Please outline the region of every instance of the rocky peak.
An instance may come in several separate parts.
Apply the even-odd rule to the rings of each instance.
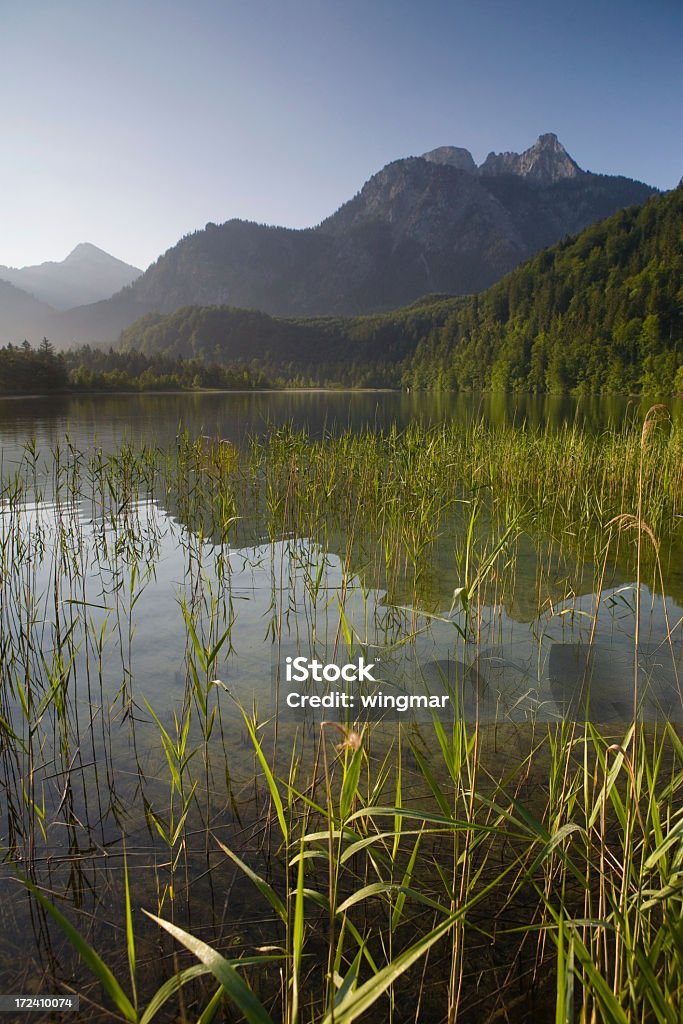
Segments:
[[[567,178],[574,178],[584,173],[569,155],[554,133],[547,133],[540,136],[532,146],[521,154],[506,152],[498,154],[491,152],[479,169],[480,175],[489,176],[511,174],[532,180],[541,184],[548,184]]]
[[[0,267],[0,278],[8,280],[17,287],[29,292],[41,301],[62,310],[75,306],[108,298],[140,275],[141,271],[110,255],[92,243],[80,242],[63,261],[47,261],[41,264],[19,268]]]
[[[433,163],[449,165],[472,174],[477,174],[477,167],[471,153],[465,148],[450,146],[442,146],[423,154],[423,159]]]
[[[104,251],[91,243],[85,242],[81,242],[76,245],[63,262],[74,262],[81,259],[96,258],[102,256],[106,256],[111,259]]]

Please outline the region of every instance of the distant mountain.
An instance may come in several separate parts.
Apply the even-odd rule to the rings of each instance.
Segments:
[[[6,281],[0,280],[0,344],[19,344],[25,339],[35,342],[40,340],[54,325],[56,315],[54,309]]]
[[[524,154],[490,154],[479,168],[467,150],[446,146],[421,156],[397,160],[373,176],[355,197],[315,228],[296,230],[231,220],[219,226],[212,224],[182,239],[127,288],[106,301],[69,311],[60,318],[50,336],[56,341],[115,341],[120,332],[144,312],[168,313],[188,305],[223,304],[290,316],[365,314],[394,309],[431,292],[462,294],[481,291],[535,252],[627,205],[641,203],[657,190],[628,178],[597,175],[581,170],[553,134],[545,134]]]
[[[38,265],[19,268],[0,266],[0,278],[29,293],[40,301],[48,304],[59,310],[63,310],[108,298],[135,280],[142,273],[139,269],[113,257],[101,249],[89,243],[79,243],[62,262],[49,261]]]

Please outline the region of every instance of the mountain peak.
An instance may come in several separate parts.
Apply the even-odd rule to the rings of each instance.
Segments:
[[[90,242],[80,242],[63,261],[48,261],[38,265],[16,268],[0,267],[0,277],[57,309],[63,309],[108,298],[139,276],[141,271],[112,256]]]
[[[480,174],[485,175],[511,174],[532,180],[541,184],[549,184],[564,179],[577,177],[584,173],[567,152],[555,133],[545,133],[540,135],[534,144],[522,153],[506,152],[498,154],[491,152],[479,169]]]
[[[422,158],[433,163],[449,165],[472,174],[477,174],[477,167],[471,153],[465,148],[450,146],[442,146],[423,154]]]
[[[90,263],[97,263],[104,265],[123,267],[128,267],[129,265],[120,260],[94,244],[87,242],[79,242],[63,261],[63,265],[86,261]],[[131,268],[139,273],[142,272],[135,268]]]
[[[75,257],[89,256],[96,254],[101,254],[106,255],[103,250],[91,243],[87,242],[79,242],[67,256],[64,261],[65,262]]]
[[[575,178],[584,173],[567,152],[555,133],[550,132],[541,134],[533,145],[522,153],[510,152],[497,153],[491,152],[483,163],[477,167],[468,149],[452,146],[442,146],[422,154],[423,159],[432,163],[451,166],[473,175],[489,176],[511,175],[524,178],[540,185],[547,185],[564,179]]]

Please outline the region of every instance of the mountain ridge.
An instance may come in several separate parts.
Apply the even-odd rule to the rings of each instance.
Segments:
[[[480,165],[476,164],[472,155],[468,150],[460,147],[444,146],[422,154],[423,158],[431,162],[446,164],[478,176],[487,177],[509,174],[546,184],[587,174],[569,155],[555,133],[549,132],[540,135],[534,144],[522,153],[512,152],[496,153],[492,151]]]
[[[229,363],[242,362],[298,382],[456,390],[509,390],[578,394],[683,392],[683,252],[679,243],[683,226],[683,187],[627,208],[540,252],[479,296],[426,296],[407,308],[365,317],[285,318],[227,307],[188,307],[163,316],[149,313],[123,332],[121,350]]]
[[[143,271],[112,256],[104,250],[87,241],[76,245],[62,261],[53,260],[23,267],[0,266],[0,278],[58,310],[63,310],[109,298],[138,277]]]
[[[211,222],[180,240],[156,260],[141,276],[109,299],[71,309],[57,318],[50,336],[57,342],[111,342],[141,314],[170,312],[188,305],[225,305],[254,309],[282,317],[371,314],[401,307],[432,291],[459,295],[483,290],[537,251],[626,206],[643,202],[656,189],[624,177],[597,175],[579,168],[553,133],[547,133],[521,154],[490,154],[478,169],[467,150],[446,146],[420,157],[405,157],[389,163],[370,178],[355,196],[313,228],[297,229],[264,225],[233,218],[220,225]]]
[[[55,310],[50,306],[41,302],[32,295],[7,281],[0,279],[0,343],[20,344],[25,339],[37,342],[50,331],[54,324]]]

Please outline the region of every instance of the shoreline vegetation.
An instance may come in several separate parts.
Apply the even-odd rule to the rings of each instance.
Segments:
[[[43,474],[40,451],[27,443],[25,465],[3,483],[3,687],[0,711],[4,871],[30,897],[39,953],[52,989],[81,994],[81,1020],[142,1022],[242,1019],[259,1024],[317,1024],[530,1021],[677,1024],[683,981],[683,713],[650,723],[640,721],[638,699],[647,608],[667,601],[683,519],[683,435],[658,406],[644,420],[588,438],[576,425],[554,433],[473,423],[344,434],[319,440],[283,426],[242,449],[184,435],[172,451],[129,444],[111,452],[63,448]],[[363,651],[379,632],[395,650],[408,650],[433,627],[447,630],[452,658],[468,660],[497,637],[504,610],[533,586],[540,663],[544,629],[580,630],[589,649],[617,631],[629,647],[633,703],[622,719],[602,724],[587,713],[555,721],[483,722],[476,716],[418,726],[329,722],[289,728],[234,691],[233,660],[243,648],[240,625],[259,589],[238,576],[242,561],[254,572],[270,563],[271,607],[258,621],[267,652],[296,635],[305,650],[321,643]],[[164,560],[163,540],[174,522],[173,543],[183,560],[176,606],[184,666],[177,692],[155,700],[139,667],[135,622]],[[678,675],[681,622],[671,618],[657,653]],[[81,960],[74,968],[55,937],[61,930]],[[104,683],[112,662],[121,681],[115,694]],[[613,587],[618,564],[631,582]],[[329,575],[337,551],[340,578]]]
[[[124,352],[85,348],[56,352],[47,338],[37,349],[25,341],[21,346],[7,345],[0,348],[0,398],[70,396],[103,394],[112,395],[161,393],[216,393],[300,391],[313,392],[396,392],[507,393],[581,397],[676,397],[683,393],[683,370],[658,381],[651,377],[632,382],[630,391],[623,387],[609,388],[595,392],[584,387],[535,389],[528,391],[523,388],[506,386],[500,378],[484,386],[446,387],[433,380],[430,386],[398,372],[401,367],[394,367],[385,374],[376,370],[368,380],[364,375],[361,382],[355,382],[345,373],[346,381],[310,376],[306,379],[300,374],[285,376],[271,368],[269,372],[257,366],[207,364],[196,358],[148,356],[134,350]]]

